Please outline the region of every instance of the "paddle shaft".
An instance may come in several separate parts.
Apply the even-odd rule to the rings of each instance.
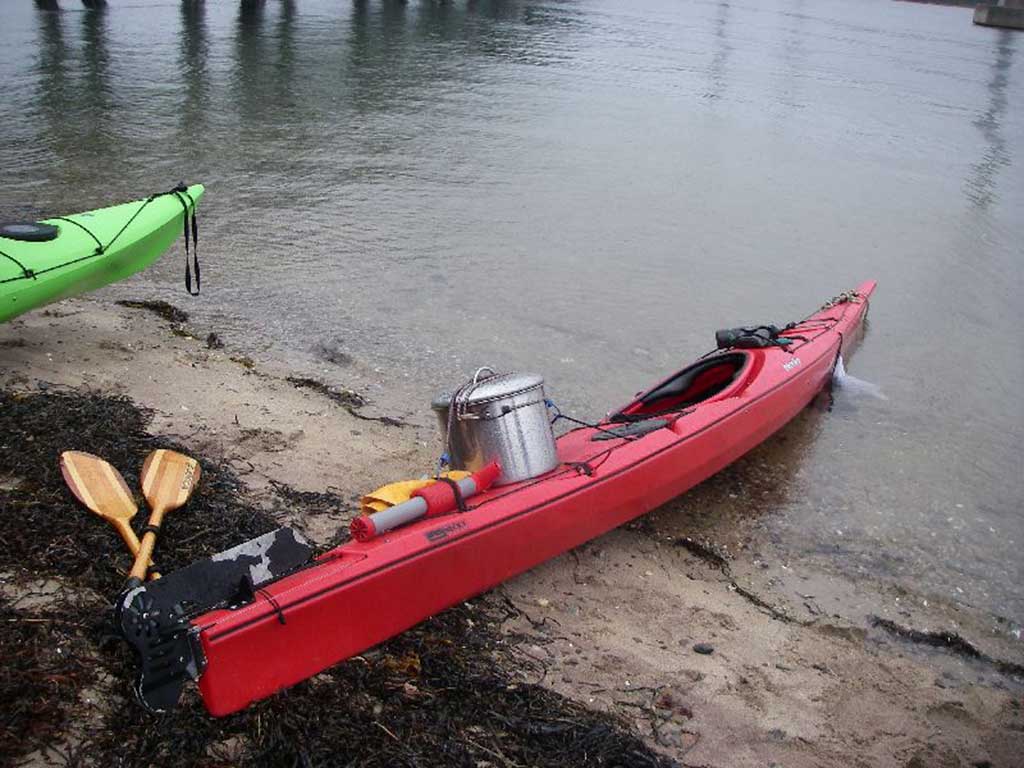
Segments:
[[[149,519],[148,528],[141,541],[132,570],[129,575],[129,581],[141,583],[145,577],[147,565],[151,560],[157,537],[153,528],[158,528],[161,524],[166,510],[162,507],[153,507]]]
[[[137,557],[141,548],[141,544],[136,534],[127,521],[121,520],[110,520],[111,523],[121,536],[132,555]],[[155,565],[151,557],[152,551],[152,547],[150,553],[150,557],[146,558],[143,562],[147,564],[147,568],[152,569]],[[149,574],[149,578],[154,580],[160,578],[160,574],[154,570],[150,570]]]

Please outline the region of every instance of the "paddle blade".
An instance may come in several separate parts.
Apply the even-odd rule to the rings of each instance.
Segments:
[[[88,453],[76,451],[67,451],[61,454],[60,463],[62,473],[69,488],[79,501],[94,513],[110,521],[128,521],[136,514],[137,508],[131,493],[124,479],[116,468],[101,458]]]
[[[165,513],[183,506],[191,496],[199,480],[201,472],[198,460],[170,450],[159,449],[152,452],[145,461],[140,478],[144,495],[151,509]]]

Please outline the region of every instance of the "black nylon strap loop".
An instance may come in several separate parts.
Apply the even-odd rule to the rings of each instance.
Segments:
[[[147,524],[142,530],[142,536],[144,536],[148,533],[152,533],[156,536],[160,530],[160,525],[155,525]]]
[[[193,203],[192,221],[193,257],[196,285],[196,290],[195,295],[199,295],[201,288],[201,283],[200,264],[198,254],[198,233],[197,214]]]
[[[183,207],[183,232],[185,243],[186,261],[185,284],[187,292],[193,296],[199,295],[201,288],[201,278],[198,254],[198,228],[195,202],[187,190],[179,187],[171,190]],[[192,290],[192,268],[194,264],[196,279],[196,289]],[[190,255],[190,236],[192,240],[193,247]],[[189,215],[191,209],[191,222]]]
[[[468,509],[460,487],[457,481],[447,477],[438,477],[437,480],[446,483],[452,489],[455,499],[457,508],[460,513],[468,512]]]

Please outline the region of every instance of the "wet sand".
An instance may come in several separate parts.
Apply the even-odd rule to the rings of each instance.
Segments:
[[[937,602],[866,574],[857,576],[831,567],[828,550],[795,558],[751,512],[786,468],[786,451],[800,451],[819,426],[813,406],[768,443],[693,491],[642,519],[515,578],[483,599],[485,604],[510,600],[515,610],[501,628],[518,652],[534,660],[521,675],[585,706],[621,715],[652,748],[690,766],[1012,766],[1024,748],[1020,644],[1005,620],[955,601]],[[288,367],[252,360],[206,341],[212,329],[171,322],[151,312],[84,298],[32,313],[0,327],[0,381],[5,391],[72,390],[122,394],[155,413],[150,431],[188,446],[203,461],[227,462],[245,482],[241,492],[258,505],[283,484],[299,492],[330,493],[340,501],[338,510],[304,517],[301,506],[277,507],[279,521],[296,526],[320,545],[333,541],[348,520],[360,494],[387,481],[422,474],[437,456],[434,425],[418,408],[395,413],[336,389],[326,393],[290,380]],[[24,599],[27,586],[14,582],[3,585],[6,600]]]

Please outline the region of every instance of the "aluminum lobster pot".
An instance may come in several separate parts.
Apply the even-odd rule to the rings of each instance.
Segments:
[[[444,393],[433,400],[432,407],[438,417],[443,441],[450,428],[447,448],[453,468],[477,471],[492,461],[499,462],[502,472],[495,484],[506,484],[537,477],[555,468],[558,463],[554,438],[545,401],[542,376],[534,374],[506,373],[484,378],[459,390],[454,416],[449,418],[452,396]]]

